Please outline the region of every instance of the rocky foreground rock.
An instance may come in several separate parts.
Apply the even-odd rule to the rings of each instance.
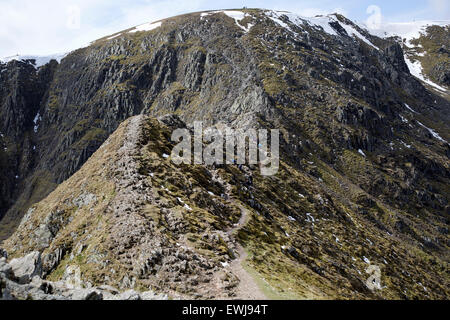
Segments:
[[[38,252],[33,252],[22,258],[14,259],[8,262],[5,257],[0,257],[0,300],[167,300],[167,295],[158,295],[151,291],[143,292],[137,292],[134,290],[128,290],[124,292],[120,292],[116,289],[108,286],[92,287],[92,285],[79,283],[78,286],[73,284],[78,281],[70,278],[70,276],[58,282],[47,281],[42,279],[42,267],[41,254]]]

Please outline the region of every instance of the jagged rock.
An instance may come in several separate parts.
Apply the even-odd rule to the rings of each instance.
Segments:
[[[400,44],[396,43],[391,44],[393,45],[388,46],[385,50],[386,55],[388,60],[392,66],[396,69],[401,72],[408,72],[409,70],[404,58],[404,54]]]
[[[98,200],[97,199],[96,195],[89,193],[83,193],[75,199],[73,200],[73,204],[80,208],[87,206],[93,202]]]
[[[125,292],[120,294],[117,296],[117,300],[141,300],[141,298],[140,294],[133,290],[129,290]]]
[[[295,250],[297,249],[293,247],[289,247],[287,250],[288,253],[296,259],[299,259],[300,257],[300,256],[297,250]]]
[[[72,301],[73,300],[103,300],[103,294],[94,289],[75,289],[71,296]]]
[[[43,270],[43,274],[44,276],[48,274],[56,268],[63,258],[64,252],[63,248],[59,248],[54,252],[43,256],[42,260]]]
[[[15,259],[8,263],[4,257],[0,258],[0,300],[14,300],[18,299],[47,300],[110,300],[167,300],[167,295],[158,295],[151,291],[140,293],[133,290],[129,290],[121,293],[116,289],[110,286],[102,286],[88,289],[79,287],[74,287],[65,281],[56,282],[46,281],[40,278],[39,274],[32,275],[30,271],[31,267],[24,271],[22,269],[26,266],[35,263],[39,266],[37,253],[32,253],[20,259]],[[22,266],[21,270],[14,269],[17,272],[14,274],[13,269],[19,262]]]
[[[431,77],[437,80],[438,83],[443,85],[450,86],[450,62],[446,61],[442,61],[444,62],[440,62],[435,65],[434,66],[430,73]]]
[[[10,264],[13,272],[15,276],[20,284],[24,284],[29,283],[34,276],[42,276],[42,271],[41,252],[33,252],[24,257],[11,260],[9,264]]]
[[[186,124],[176,115],[170,114],[159,117],[158,120],[160,121],[170,128],[174,130],[175,129],[181,128],[185,128],[186,126]]]
[[[11,265],[6,262],[6,258],[2,257],[0,259],[0,274],[4,275],[8,279],[13,277],[14,275]]]
[[[147,291],[140,294],[142,300],[168,300],[168,296],[163,294],[156,294],[152,291]]]

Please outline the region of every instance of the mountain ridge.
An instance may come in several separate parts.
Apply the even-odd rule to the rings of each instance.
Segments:
[[[101,39],[66,56],[59,65],[55,60],[37,70],[29,63],[16,61],[0,65],[0,127],[1,137],[0,168],[5,177],[0,188],[4,217],[0,223],[4,238],[9,237],[27,211],[33,224],[25,220],[11,238],[3,243],[13,258],[39,249],[51,264],[45,277],[61,281],[66,267],[78,264],[86,281],[97,285],[108,283],[116,287],[149,289],[174,296],[195,297],[195,283],[202,283],[201,299],[233,295],[240,280],[232,273],[219,279],[201,270],[202,280],[194,280],[176,249],[176,242],[189,238],[191,256],[204,257],[191,262],[195,268],[209,265],[221,272],[236,259],[232,252],[237,242],[249,252],[244,264],[268,296],[288,298],[448,298],[445,273],[448,263],[449,130],[450,108],[448,94],[413,78],[405,60],[404,43],[373,36],[339,14],[324,29],[282,14],[250,9],[228,14],[221,12],[189,14],[164,20],[158,27]],[[252,166],[176,167],[161,155],[170,154],[169,131],[184,122],[189,128],[196,119],[208,125],[227,125],[237,128],[280,128],[281,170],[275,177],[261,178]],[[149,199],[139,197],[123,211],[120,203],[110,211],[100,207],[94,210],[97,219],[84,209],[101,200],[107,205],[114,205],[120,185],[109,186],[112,177],[84,196],[67,187],[85,166],[96,168],[84,176],[87,185],[96,185],[91,178],[105,173],[101,163],[88,162],[115,131],[121,144],[128,140],[117,131],[138,114],[150,117],[138,126],[146,132],[138,158],[128,162],[139,164],[140,182],[127,177],[123,186],[142,188]],[[413,48],[427,48],[420,63],[445,85],[448,58],[433,39],[444,39],[449,28],[436,27],[419,39]],[[171,238],[154,257],[139,256],[147,251],[139,247],[139,236],[145,238],[162,229],[162,236]],[[382,267],[384,290],[371,292],[365,284],[365,270],[371,261]],[[64,230],[76,216],[87,219],[86,236],[73,240]],[[249,212],[249,222],[231,239],[222,234],[242,216],[240,205]],[[115,224],[101,223],[103,214],[121,220],[130,215],[136,217],[136,226],[124,224],[123,229],[110,232]],[[111,247],[103,247],[100,234],[110,237]],[[169,114],[181,118],[162,121],[152,119]],[[218,196],[226,190],[238,205]],[[425,59],[429,54],[440,58],[435,66]],[[110,274],[107,261],[123,272]],[[157,189],[160,198],[154,197],[150,186]],[[218,279],[221,290],[211,291]],[[171,292],[162,292],[166,280]],[[53,198],[50,210],[44,206]]]

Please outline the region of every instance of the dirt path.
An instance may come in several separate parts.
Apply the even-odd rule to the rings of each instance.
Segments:
[[[238,241],[236,241],[236,246],[235,255],[238,257],[232,261],[229,266],[231,272],[238,277],[240,281],[236,291],[236,299],[253,300],[266,300],[268,299],[264,293],[261,290],[252,275],[247,272],[243,266],[248,256],[246,251]],[[241,217],[238,223],[231,229],[227,233],[230,237],[234,237],[234,236],[247,222],[248,217],[248,213],[246,209],[241,206],[239,206],[241,210]]]

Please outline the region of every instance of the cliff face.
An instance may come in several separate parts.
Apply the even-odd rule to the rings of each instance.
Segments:
[[[1,146],[0,155],[0,170],[2,177],[0,184],[0,217],[2,217],[13,204],[24,188],[24,178],[32,174],[36,160],[36,151],[37,131],[40,120],[40,104],[44,100],[57,66],[56,60],[36,71],[33,65],[33,61],[14,61],[7,64],[0,64],[0,99],[1,103],[0,114],[0,142]]]
[[[441,63],[430,68],[431,79],[440,83],[440,89],[412,77],[399,39],[384,39],[374,36],[341,15],[305,19],[288,13],[257,10],[189,14],[127,30],[70,53],[59,65],[55,60],[36,71],[30,62],[1,63],[0,104],[0,170],[3,174],[0,186],[0,226],[3,237],[10,236],[26,212],[28,217],[6,245],[13,254],[20,255],[35,250],[54,255],[57,249],[64,253],[60,260],[50,264],[46,275],[57,278],[63,268],[74,261],[80,245],[89,242],[89,254],[80,256],[79,264],[91,266],[84,272],[89,281],[131,287],[131,276],[140,285],[161,290],[166,282],[157,282],[153,276],[169,279],[174,273],[187,287],[182,288],[168,280],[172,291],[190,295],[195,282],[210,283],[222,265],[233,260],[232,248],[242,242],[251,254],[249,265],[269,284],[271,292],[301,297],[448,297],[443,271],[448,264],[449,138],[450,103],[445,75],[448,58],[439,48]],[[261,178],[249,168],[224,167],[220,173],[210,169],[175,168],[140,148],[150,143],[159,145],[156,154],[170,150],[161,132],[135,144],[140,157],[151,159],[152,167],[139,162],[140,178],[125,177],[124,185],[144,183],[141,187],[150,198],[126,205],[135,216],[133,224],[116,231],[113,226],[130,211],[120,209],[121,183],[111,180],[118,168],[104,171],[98,189],[87,192],[93,196],[94,218],[75,200],[87,186],[94,184],[90,177],[104,170],[98,157],[85,165],[96,169],[82,174],[78,170],[124,120],[141,113],[149,116],[176,115],[189,125],[195,120],[243,128],[252,127],[277,128],[281,130],[282,167],[277,177]],[[383,266],[387,289],[374,293],[366,290],[362,275],[366,259]],[[157,184],[175,193],[152,194],[154,185],[150,172],[171,176],[166,185]],[[227,232],[243,213],[242,207],[249,211],[249,222],[233,237],[223,240]],[[211,176],[222,182],[214,194],[221,195],[229,184],[231,203],[209,196]],[[146,250],[136,239],[142,237],[163,250],[152,257],[141,256]],[[66,231],[87,228],[95,241],[69,236]],[[138,133],[158,126],[157,132],[168,131],[155,122],[152,126],[141,118]],[[206,284],[202,297],[236,294],[232,291],[210,292]],[[175,242],[187,237],[186,252],[177,251]],[[177,207],[184,207],[178,197],[197,213],[192,217]],[[109,237],[103,246],[98,246],[97,230]],[[193,261],[191,271],[184,273],[178,263]],[[115,274],[108,274],[106,260],[113,261]],[[201,270],[202,280],[191,278],[192,270]],[[171,261],[172,268],[160,270],[161,261]],[[292,292],[282,293],[287,283],[293,283]],[[101,224],[102,214],[109,214],[112,220]],[[150,235],[161,235],[158,246]],[[60,185],[46,200],[34,205]],[[207,233],[206,239],[195,239],[201,233]],[[438,29],[448,36],[448,27]],[[69,220],[75,214],[83,219]],[[208,243],[216,240],[224,246]],[[180,253],[193,259],[179,258]],[[131,233],[138,226],[136,238]]]

